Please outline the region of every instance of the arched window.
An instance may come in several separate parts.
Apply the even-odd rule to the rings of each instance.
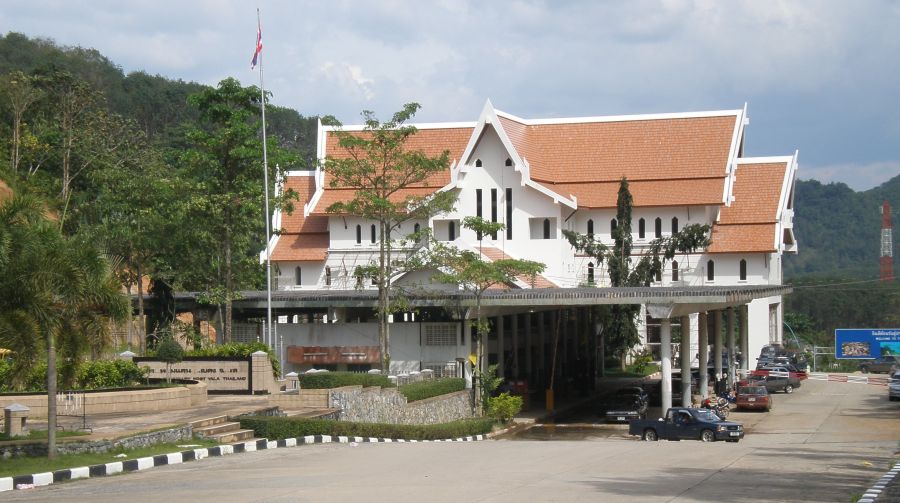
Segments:
[[[662,222],[660,217],[655,218],[655,238],[658,238],[657,239],[662,237]]]
[[[361,225],[356,225],[356,242],[357,244],[361,244]]]
[[[639,239],[644,239],[645,237],[645,220],[644,218],[640,218],[638,222],[638,235]]]
[[[611,235],[615,233],[617,226],[617,222],[615,218],[610,221],[610,231]]]
[[[594,223],[592,219],[587,220],[587,234],[589,238],[593,239],[594,233]]]
[[[543,222],[543,239],[550,239],[550,220],[546,217]]]
[[[671,230],[673,235],[679,232],[679,224],[678,219],[677,217],[673,217],[671,223]]]
[[[453,242],[456,238],[456,232],[455,221],[450,220],[448,228],[448,240]]]
[[[507,158],[505,162],[505,166],[512,166],[513,164],[511,159],[509,158]]]
[[[297,266],[295,269],[295,285],[300,285],[302,284],[302,280],[301,267]]]
[[[325,286],[330,286],[331,284],[332,275],[330,266],[326,266],[325,269]]]
[[[739,279],[742,281],[746,281],[747,277],[747,263],[745,259],[741,259],[739,265],[739,275],[740,273]]]
[[[714,261],[710,259],[707,263],[707,280],[710,281],[714,281],[715,276],[714,265]]]
[[[376,227],[373,223],[371,226],[371,233],[370,240],[373,245],[376,241]]]
[[[481,159],[477,159],[475,165],[477,167],[482,167],[483,165]]]
[[[414,233],[416,242],[419,242],[420,240],[419,233],[421,228],[419,223],[415,223],[417,224],[414,224]]]
[[[679,281],[679,275],[678,262],[673,260],[672,265],[672,281],[675,282]]]
[[[587,268],[587,273],[588,277],[587,279],[589,284],[593,284],[594,282],[594,271],[595,271],[593,262],[589,262]]]

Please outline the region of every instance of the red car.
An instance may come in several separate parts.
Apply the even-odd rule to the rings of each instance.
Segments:
[[[736,395],[736,399],[735,404],[738,409],[748,409],[763,410],[767,411],[771,410],[772,404],[772,399],[765,386],[741,383],[738,388]]]

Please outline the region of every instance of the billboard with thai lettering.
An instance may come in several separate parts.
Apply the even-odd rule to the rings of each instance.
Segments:
[[[835,357],[841,359],[868,359],[889,356],[900,356],[900,328],[892,329],[835,329]]]

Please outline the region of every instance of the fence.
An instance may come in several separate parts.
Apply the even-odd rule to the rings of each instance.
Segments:
[[[57,417],[81,417],[82,421],[82,425],[81,429],[87,431],[93,431],[87,425],[86,420],[85,391],[64,391],[57,393],[56,397]]]

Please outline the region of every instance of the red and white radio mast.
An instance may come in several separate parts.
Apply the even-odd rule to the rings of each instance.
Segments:
[[[894,277],[893,268],[893,245],[892,234],[891,211],[889,203],[885,201],[882,206],[881,210],[882,216],[881,245],[880,268],[880,281],[893,281]]]

